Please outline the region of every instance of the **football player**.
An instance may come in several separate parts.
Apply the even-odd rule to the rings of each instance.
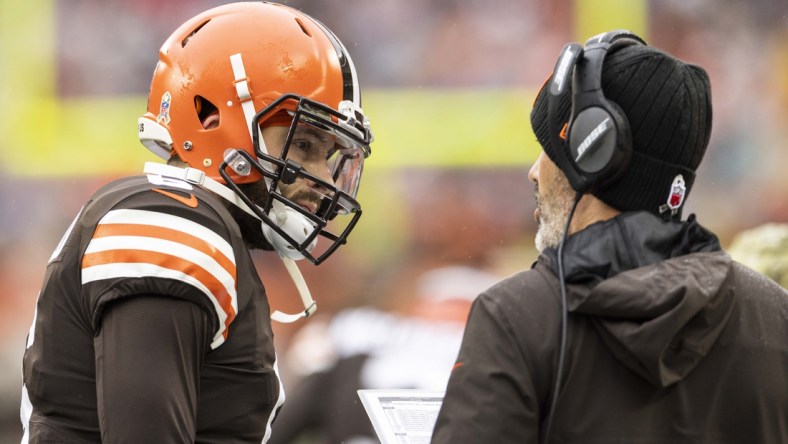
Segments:
[[[312,314],[316,307],[294,261],[303,259],[319,265],[344,243],[362,212],[356,197],[365,158],[369,157],[372,138],[369,122],[362,112],[356,70],[344,46],[330,30],[313,18],[290,7],[266,2],[241,2],[216,7],[187,20],[163,43],[151,83],[147,111],[138,121],[139,138],[145,146],[168,163],[146,163],[143,175],[121,179],[104,186],[83,206],[51,256],[24,354],[22,417],[25,442],[266,442],[273,418],[285,399],[276,364],[270,318],[287,322]],[[293,315],[270,311],[265,291],[249,253],[254,247],[274,251],[281,256],[304,301],[304,312]]]

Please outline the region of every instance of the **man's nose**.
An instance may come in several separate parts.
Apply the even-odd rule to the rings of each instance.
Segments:
[[[317,161],[307,169],[310,173],[331,186],[335,185],[334,179],[332,173],[330,166],[327,161]],[[325,187],[318,183],[310,183],[311,187],[316,189],[321,188],[325,189]],[[326,193],[331,190],[326,189]]]
[[[543,153],[540,153],[540,155],[534,162],[528,173],[528,179],[533,182],[535,183],[538,181],[539,171],[539,162]]]

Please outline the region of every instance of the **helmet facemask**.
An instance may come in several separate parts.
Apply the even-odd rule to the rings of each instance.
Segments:
[[[252,131],[256,159],[244,150],[228,150],[219,171],[225,181],[263,221],[263,231],[269,241],[279,253],[293,259],[306,258],[316,265],[321,263],[343,244],[361,216],[361,207],[356,199],[365,158],[369,155],[372,138],[368,121],[357,106],[348,101],[341,102],[338,110],[295,94],[285,94],[255,115],[253,121],[258,130]],[[254,168],[264,177],[268,191],[265,203],[253,202],[239,187],[233,177],[250,175]]]

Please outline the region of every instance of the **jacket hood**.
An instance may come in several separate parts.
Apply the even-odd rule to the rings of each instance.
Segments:
[[[648,212],[622,213],[613,219],[592,225],[568,238],[564,250],[564,267],[567,286],[568,312],[591,316],[594,324],[609,349],[623,364],[655,385],[665,387],[681,380],[700,362],[717,340],[731,313],[733,296],[724,284],[731,271],[731,257],[721,249],[716,236],[698,224],[693,214],[686,222],[666,222]],[[557,275],[557,251],[551,248],[544,251],[542,258]]]

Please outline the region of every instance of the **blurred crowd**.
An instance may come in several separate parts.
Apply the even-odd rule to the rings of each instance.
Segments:
[[[353,319],[362,325],[415,326],[420,343],[433,336],[450,355],[469,300],[489,282],[530,266],[537,256],[533,246],[533,188],[526,178],[529,165],[455,169],[413,167],[376,171],[374,153],[364,178],[361,200],[366,212],[348,245],[320,267],[301,266],[318,302],[319,318],[290,325],[274,325],[286,391],[296,394],[310,375],[325,371],[338,362],[386,349],[405,355],[401,338],[386,342],[371,335],[364,344],[347,340],[359,337]],[[707,69],[711,78],[715,113],[710,147],[687,207],[729,247],[738,233],[770,222],[788,222],[788,176],[781,171],[788,163],[788,5],[784,0],[664,0],[647,2],[648,42]],[[311,13],[336,32],[352,54],[364,89],[538,89],[564,42],[586,38],[574,34],[573,1],[523,0],[296,0],[284,2]],[[0,288],[2,292],[0,364],[0,442],[17,442],[21,434],[18,417],[22,349],[47,258],[86,198],[110,177],[42,178],[16,174],[0,165]],[[219,2],[215,0],[134,1],[55,0],[55,26],[57,94],[64,98],[92,95],[145,95],[159,46],[177,23]],[[273,255],[260,253],[255,257],[275,308],[293,312],[299,303],[292,283],[270,269],[281,266]],[[450,369],[441,367],[429,384],[397,377],[378,383],[401,387],[440,386]],[[326,436],[318,428],[299,442],[320,442]],[[412,156],[429,149],[412,140]],[[426,377],[428,372],[404,366],[399,375],[416,372]],[[478,278],[457,289],[458,276]],[[430,353],[427,347],[415,347],[411,358]],[[0,138],[0,150],[22,150],[26,147],[9,146]],[[424,326],[425,320],[441,326],[438,333]],[[0,70],[10,69],[8,60],[0,60]]]

